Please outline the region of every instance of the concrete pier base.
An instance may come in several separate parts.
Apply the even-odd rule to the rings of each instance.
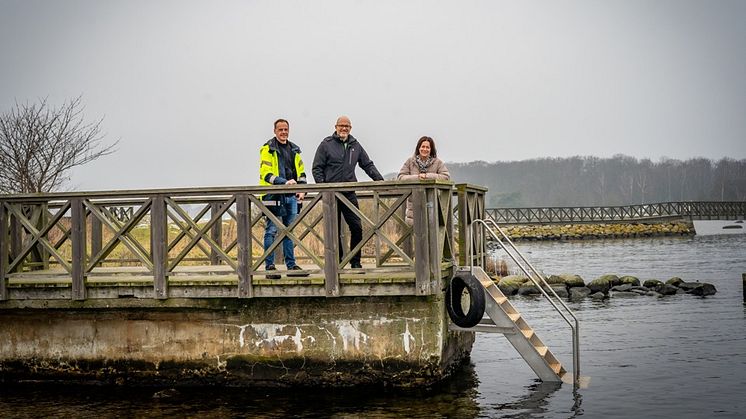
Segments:
[[[197,385],[260,386],[347,386],[367,384],[403,387],[426,386],[442,380],[469,355],[475,334],[448,331],[448,319],[441,294],[424,297],[404,296],[386,297],[223,299],[173,299],[163,300],[117,299],[91,299],[83,301],[54,301],[14,300],[3,303],[0,327],[0,379],[7,382],[31,380],[115,384],[180,386]]]

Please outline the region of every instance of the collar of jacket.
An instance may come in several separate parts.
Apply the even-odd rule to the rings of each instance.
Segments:
[[[268,140],[266,144],[269,148],[271,150],[275,152],[279,152],[279,142],[276,137],[271,138],[273,139]],[[290,146],[291,150],[296,153],[300,153],[300,148],[295,144],[289,140],[287,142]]]
[[[348,134],[348,137],[346,142],[349,145],[356,143],[358,141],[350,134]],[[340,143],[345,143],[339,136],[336,132],[336,131],[332,134],[331,138],[334,139]]]

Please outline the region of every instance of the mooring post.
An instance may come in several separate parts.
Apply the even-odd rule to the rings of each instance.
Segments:
[[[745,304],[746,302],[746,273],[742,273],[742,281],[743,297]]]

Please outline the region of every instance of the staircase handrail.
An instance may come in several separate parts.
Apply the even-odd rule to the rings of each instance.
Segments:
[[[491,219],[484,220],[480,219],[474,219],[471,225],[471,230],[472,237],[476,237],[473,232],[477,225],[482,225],[487,232],[496,240],[497,240],[512,260],[521,270],[536,286],[543,295],[571,328],[573,337],[573,381],[576,386],[579,384],[580,376],[579,333],[579,323],[577,318],[572,311],[562,300],[544,278],[516,247],[504,231]],[[473,275],[474,264],[473,251],[473,246],[469,246],[470,262],[470,271]],[[565,312],[563,312],[544,289],[545,286],[561,305]],[[505,242],[495,234],[492,228],[499,232]],[[509,248],[517,254],[521,261],[520,261],[510,252]],[[521,262],[523,262],[534,274],[528,272]],[[534,275],[539,278],[541,285],[534,277]],[[565,313],[572,317],[572,321]]]

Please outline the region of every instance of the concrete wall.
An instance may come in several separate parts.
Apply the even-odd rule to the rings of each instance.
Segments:
[[[404,386],[429,385],[444,378],[469,355],[474,338],[473,333],[450,332],[442,295],[423,297],[380,297],[225,299],[171,299],[163,301],[134,299],[69,301],[26,305],[22,302],[5,302],[0,308],[0,378],[5,382],[27,379],[115,383],[120,384],[270,386],[313,385],[343,386],[361,384]]]

